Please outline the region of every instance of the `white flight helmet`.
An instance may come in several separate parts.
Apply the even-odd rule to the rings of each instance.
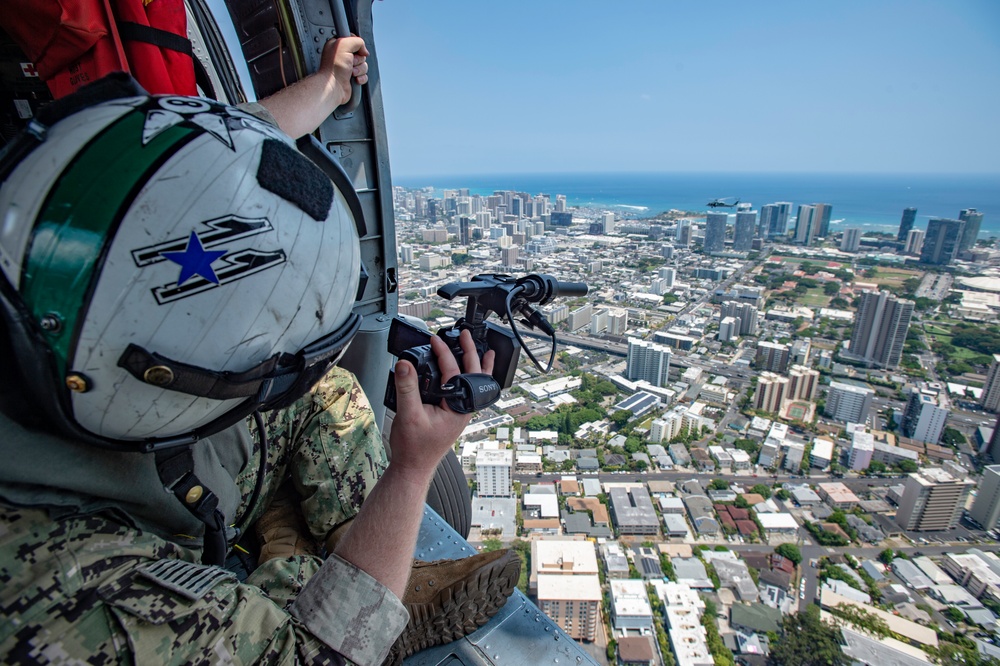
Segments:
[[[364,273],[359,250],[357,198],[346,179],[334,184],[329,164],[322,169],[296,149],[296,143],[269,124],[229,106],[202,98],[127,96],[69,111],[54,104],[55,121],[35,123],[26,137],[5,152],[0,193],[0,308],[28,408],[57,430],[112,447],[147,450],[190,441],[227,427],[255,410],[289,402],[303,393],[333,365],[361,324],[353,310]]]

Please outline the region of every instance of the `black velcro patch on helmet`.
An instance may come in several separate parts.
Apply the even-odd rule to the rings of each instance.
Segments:
[[[263,144],[257,175],[258,182],[264,188],[294,204],[316,221],[326,220],[334,197],[334,187],[329,178],[307,158],[281,141],[273,139],[266,139]]]

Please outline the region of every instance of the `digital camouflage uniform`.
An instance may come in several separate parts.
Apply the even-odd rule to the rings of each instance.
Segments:
[[[158,483],[144,483],[155,470],[149,455],[111,453],[24,429],[0,415],[0,455],[13,465],[0,465],[0,658],[5,664],[68,663],[112,664],[267,663],[379,663],[409,618],[404,607],[392,593],[362,571],[333,555],[324,561],[308,556],[269,560],[241,584],[228,570],[200,565],[200,524],[176,512],[180,503]],[[290,478],[302,498],[301,508],[312,535],[320,541],[332,528],[353,516],[387,463],[368,400],[351,374],[336,367],[312,392],[287,409],[265,414],[268,445],[265,480],[257,503],[249,507],[260,459],[254,429],[242,424],[196,445],[195,472],[218,496],[228,524],[237,524],[246,512],[258,518],[283,480]]]

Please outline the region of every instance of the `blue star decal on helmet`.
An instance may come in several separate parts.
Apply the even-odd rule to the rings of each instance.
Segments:
[[[219,284],[219,280],[211,265],[215,260],[226,254],[226,250],[214,251],[206,251],[197,235],[193,230],[189,238],[187,246],[184,251],[172,252],[162,252],[161,256],[181,266],[181,270],[177,284],[181,285],[190,278],[198,275],[215,284]]]

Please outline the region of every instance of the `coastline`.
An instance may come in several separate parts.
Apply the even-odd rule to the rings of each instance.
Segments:
[[[779,201],[791,201],[793,216],[799,204],[830,203],[833,208],[832,228],[839,229],[858,227],[866,230],[890,232],[897,229],[903,209],[912,205],[918,209],[916,228],[924,228],[931,217],[957,218],[961,209],[974,208],[985,214],[980,236],[1000,236],[1000,175],[910,174],[685,174],[672,173],[590,174],[564,174],[476,174],[394,178],[394,184],[413,189],[432,187],[439,197],[442,189],[468,188],[470,194],[489,195],[498,190],[522,191],[531,194],[565,194],[568,206],[615,211],[626,218],[651,218],[669,210],[706,211],[706,202],[722,197],[733,197],[752,204],[758,210],[762,205]]]

